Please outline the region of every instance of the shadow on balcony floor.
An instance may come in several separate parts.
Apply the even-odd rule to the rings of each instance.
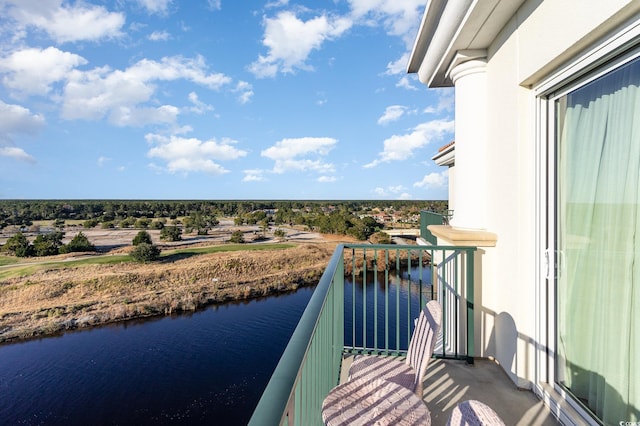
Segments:
[[[424,400],[431,413],[431,426],[444,426],[449,418],[450,413],[456,404],[466,400],[473,399],[481,401],[493,408],[496,413],[500,416],[506,425],[539,426],[554,426],[559,424],[551,412],[531,391],[518,389],[507,377],[500,367],[491,361],[482,359],[476,360],[474,365],[469,365],[462,361],[433,359],[428,368],[424,384]],[[343,360],[341,383],[346,380],[346,372],[351,364],[352,358],[348,357]]]
[[[500,416],[506,425],[558,425],[558,422],[546,406],[531,391],[518,389],[508,378],[502,369],[492,361],[483,359],[476,360],[474,366],[461,361],[433,359],[428,368],[424,384],[424,400],[431,413],[432,422],[433,426],[445,425],[453,408],[462,401],[473,399],[481,401],[493,408],[496,413]]]

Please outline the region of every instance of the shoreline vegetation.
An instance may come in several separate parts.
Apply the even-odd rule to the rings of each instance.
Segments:
[[[380,231],[389,227],[406,229],[419,227],[420,210],[446,211],[447,201],[224,201],[48,200],[0,200],[0,251],[7,256],[0,255],[0,344],[62,333],[66,331],[133,319],[192,312],[210,305],[243,300],[293,291],[302,286],[313,286],[318,283],[338,243],[390,243],[390,236]],[[142,229],[150,242],[143,243],[155,249],[153,258],[141,258],[134,262],[137,239]],[[362,265],[351,261],[345,252],[345,273],[389,267],[382,263]]]
[[[210,305],[255,298],[293,291],[301,287],[317,284],[336,246],[336,242],[317,242],[300,244],[288,244],[250,245],[231,251],[208,253],[205,247],[187,250],[176,250],[159,262],[146,264],[124,261],[103,264],[93,263],[89,260],[65,262],[60,259],[32,266],[36,269],[23,276],[6,277],[0,281],[0,343],[16,341],[58,334],[66,331],[128,320],[196,311]]]

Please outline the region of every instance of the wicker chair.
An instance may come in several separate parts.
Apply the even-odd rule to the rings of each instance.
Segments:
[[[409,344],[406,360],[399,360],[391,357],[378,355],[359,355],[355,357],[348,373],[348,380],[362,379],[367,380],[381,379],[396,383],[411,390],[421,399],[423,394],[423,381],[426,370],[433,353],[436,340],[441,327],[442,315],[441,305],[436,301],[429,301],[420,314],[413,335]]]
[[[488,405],[476,400],[469,400],[458,404],[453,410],[448,421],[447,426],[504,426],[505,424],[495,412]]]

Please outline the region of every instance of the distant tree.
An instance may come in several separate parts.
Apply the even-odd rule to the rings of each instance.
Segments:
[[[136,246],[142,243],[151,244],[153,244],[152,239],[150,235],[147,231],[139,231],[132,241],[132,245]]]
[[[33,255],[33,248],[24,234],[18,233],[8,239],[3,247],[3,251],[14,255],[18,257],[28,257]]]
[[[392,242],[391,236],[389,234],[380,231],[373,234],[369,237],[369,240],[374,244],[391,244]]]
[[[181,235],[182,233],[181,229],[176,226],[165,226],[161,231],[160,238],[163,240],[174,241],[178,241],[182,239]]]
[[[37,256],[48,256],[55,255],[59,254],[59,250],[62,245],[62,240],[64,237],[64,233],[59,231],[48,234],[38,235],[33,242],[33,253]]]
[[[234,230],[229,241],[233,243],[239,243],[241,244],[245,242],[244,237],[244,233],[240,230],[236,230],[235,232]]]
[[[269,222],[267,219],[263,219],[259,221],[259,225],[263,238],[266,234],[266,233],[269,229]]]
[[[97,226],[99,222],[97,219],[93,218],[85,221],[84,220],[83,227],[87,229],[93,228]]]
[[[64,245],[59,248],[60,253],[81,252],[91,252],[96,251],[96,248],[82,232],[80,232],[66,245]]]
[[[378,230],[384,227],[383,225],[378,222],[374,218],[369,216],[365,216],[362,220],[362,224],[365,228],[365,232],[369,235],[371,235]]]
[[[128,217],[122,220],[121,220],[119,224],[120,228],[124,228],[123,229],[132,227],[135,223],[136,219],[133,217]]]
[[[152,222],[150,226],[152,230],[153,229],[160,230],[164,229],[165,223],[162,219],[160,219]]]
[[[156,246],[151,244],[145,243],[140,243],[131,251],[130,256],[134,261],[144,263],[151,262],[157,260],[160,256],[160,249]]]
[[[63,228],[65,225],[65,220],[63,219],[58,218],[54,220],[53,226],[57,228]]]
[[[274,236],[281,239],[285,239],[286,237],[286,231],[285,231],[282,229],[279,228],[274,231]]]
[[[356,226],[349,228],[347,232],[345,232],[346,235],[350,235],[359,240],[366,240],[368,236],[365,231],[365,228],[362,226]]]
[[[135,221],[134,226],[136,228],[141,228],[145,229],[149,227],[149,225],[151,222],[151,220],[147,218],[140,218]]]
[[[106,221],[108,222],[103,222],[101,226],[102,229],[111,229],[115,227],[114,222],[112,221]]]

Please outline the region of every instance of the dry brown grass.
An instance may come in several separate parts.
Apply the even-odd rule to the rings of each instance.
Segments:
[[[142,264],[129,263],[110,265],[91,265],[39,271],[25,278],[11,278],[0,283],[0,342],[59,332],[63,330],[136,318],[195,310],[205,305],[255,297],[293,290],[300,286],[317,284],[336,245],[330,242],[301,245],[290,249],[254,252],[250,251],[206,254],[166,263]]]

